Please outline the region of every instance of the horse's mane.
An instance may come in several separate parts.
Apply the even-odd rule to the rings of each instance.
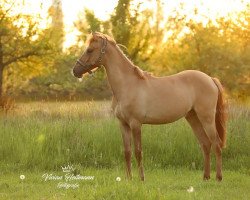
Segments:
[[[106,38],[112,45],[116,47],[119,51],[131,65],[133,68],[135,73],[138,77],[142,79],[147,79],[145,78],[150,77],[152,76],[150,72],[144,71],[134,64],[126,55],[121,49],[114,39],[111,37],[109,35],[98,32],[96,32],[93,34],[104,39]]]

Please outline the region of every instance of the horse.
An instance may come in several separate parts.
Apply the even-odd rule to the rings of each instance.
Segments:
[[[143,124],[164,124],[173,122],[185,117],[188,123],[191,127],[200,145],[204,159],[204,170],[203,179],[206,180],[210,179],[210,153],[213,148],[216,158],[216,180],[222,181],[222,149],[226,144],[226,102],[222,84],[217,78],[213,78],[202,72],[195,70],[187,70],[173,75],[158,77],[143,71],[130,60],[123,52],[113,38],[103,33],[96,32],[88,35],[86,42],[86,49],[76,63],[73,69],[73,73],[75,77],[80,78],[86,73],[92,73],[92,70],[104,66],[110,87],[113,93],[112,108],[116,117],[118,118],[122,135],[126,167],[126,174],[128,179],[132,179],[131,168],[131,158],[132,154],[131,147],[132,138],[134,143],[134,149],[139,171],[140,178],[143,182],[145,178],[142,157],[141,128]]]

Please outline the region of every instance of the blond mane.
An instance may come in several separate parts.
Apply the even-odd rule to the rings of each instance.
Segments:
[[[144,71],[133,63],[121,49],[113,38],[106,34],[101,33],[99,32],[95,32],[93,36],[93,37],[90,38],[90,42],[92,39],[93,41],[94,35],[101,38],[105,39],[106,38],[111,44],[117,48],[126,59],[131,65],[133,68],[135,73],[138,77],[138,78],[146,80],[147,78],[152,76],[152,74],[146,71]]]

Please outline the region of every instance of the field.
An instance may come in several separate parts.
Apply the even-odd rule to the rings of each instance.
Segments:
[[[144,161],[146,180],[144,184],[139,181],[134,158],[133,161],[133,181],[125,180],[122,142],[118,124],[110,110],[110,102],[34,102],[30,103],[17,103],[15,110],[0,116],[0,199],[249,199],[250,195],[250,112],[249,108],[237,105],[230,106],[230,116],[228,126],[228,138],[227,147],[223,152],[224,179],[221,183],[215,182],[214,165],[214,155],[212,159],[212,176],[210,181],[202,182],[202,155],[198,144],[188,124],[183,120],[167,125],[155,126],[147,125],[143,126],[143,139]],[[70,167],[70,173],[76,178],[78,174],[83,177],[94,176],[94,180],[66,180],[66,173],[62,171],[62,167]],[[45,180],[46,174],[55,178]],[[26,177],[22,180],[18,177],[22,174]],[[121,181],[116,181],[116,177],[121,177]],[[193,191],[187,190],[193,187]]]

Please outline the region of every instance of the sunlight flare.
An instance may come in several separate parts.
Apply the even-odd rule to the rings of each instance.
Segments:
[[[216,0],[207,1],[203,0],[196,1],[186,0],[161,0],[162,8],[164,15],[164,19],[166,20],[170,13],[174,10],[180,11],[187,16],[188,19],[192,19],[200,23],[206,24],[210,18],[212,21],[219,17],[223,17],[228,16],[229,13],[236,13],[242,10],[246,7],[248,1],[246,0],[241,1],[227,0],[216,1]],[[76,38],[79,33],[74,26],[74,22],[77,20],[79,15],[84,15],[84,10],[88,9],[93,11],[97,18],[101,20],[105,20],[109,19],[117,4],[118,0],[112,0],[106,1],[104,5],[102,0],[83,1],[75,0],[68,1],[66,0],[62,0],[62,6],[64,18],[64,22],[66,35],[65,37],[64,48],[67,48],[73,45],[77,42]],[[28,0],[17,0],[16,3],[15,12],[17,13],[21,11],[24,14],[39,15],[43,19],[39,25],[39,28],[46,28],[48,25],[48,10],[51,4],[51,1],[40,0],[36,1]],[[157,9],[156,1],[148,1],[136,0],[132,2],[133,4],[141,3],[141,10],[149,9],[156,13]],[[197,9],[197,13],[193,12]],[[181,6],[184,9],[180,10]]]

